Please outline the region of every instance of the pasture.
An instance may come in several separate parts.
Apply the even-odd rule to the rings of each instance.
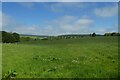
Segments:
[[[2,70],[3,70],[2,74],[3,78],[7,74],[9,70],[16,71],[17,75],[15,76],[18,78],[114,78],[118,77],[118,37],[108,37],[110,36],[103,37],[99,36],[101,37],[85,37],[77,39],[69,39],[49,40],[41,40],[21,42],[16,44],[17,43],[9,44],[2,44]]]

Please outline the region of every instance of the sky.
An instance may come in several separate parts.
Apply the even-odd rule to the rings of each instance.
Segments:
[[[3,2],[119,2],[119,0],[0,0]]]
[[[11,32],[16,32],[22,34],[44,35],[51,35],[70,34],[78,34],[76,33],[83,34],[89,34],[94,32],[99,34],[103,34],[107,32],[118,32],[118,3],[116,2],[2,2],[2,12],[0,9],[0,14],[2,14],[2,30],[8,31]]]

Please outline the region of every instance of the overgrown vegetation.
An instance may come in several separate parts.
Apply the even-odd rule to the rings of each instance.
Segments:
[[[57,39],[49,40],[34,40],[34,39],[30,41],[21,41],[20,43],[16,44],[4,44],[2,45],[3,51],[3,56],[2,54],[3,62],[3,66],[2,64],[3,70],[2,76],[5,76],[9,69],[10,70],[14,70],[18,73],[17,74],[16,78],[114,78],[118,77],[118,37],[116,36],[106,36],[108,37],[102,36],[97,36],[93,38],[93,37],[88,36],[86,37],[75,38],[65,39],[61,39],[55,40]]]
[[[112,33],[105,33],[104,36],[120,36],[120,33],[114,32]]]
[[[9,69],[8,73],[5,73],[4,77],[3,75],[3,78],[8,80],[11,79],[15,79],[17,74],[16,71],[10,70]]]
[[[18,33],[12,33],[4,31],[2,31],[1,30],[0,35],[2,35],[2,42],[5,43],[12,43],[19,42],[20,41],[20,37]]]
[[[23,41],[32,41],[47,40],[51,40],[66,39],[74,39],[84,37],[86,37],[90,36],[88,37],[102,36],[120,36],[120,33],[115,32],[111,33],[106,33],[103,35],[98,34],[94,33],[90,34],[71,34],[65,35],[51,36],[37,36],[36,34],[36,38],[34,34],[34,36],[30,35],[32,36],[24,36],[26,35],[19,37],[21,36],[17,33],[13,33],[4,31],[0,31],[0,42],[7,43],[13,43]]]

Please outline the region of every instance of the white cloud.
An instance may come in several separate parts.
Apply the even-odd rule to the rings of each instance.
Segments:
[[[69,34],[76,33],[92,33],[94,32],[99,33],[112,32],[117,30],[117,26],[109,27],[98,27],[96,26],[95,28],[94,23],[95,23],[94,20],[93,20],[88,17],[84,17],[70,16],[66,15],[68,16],[65,16],[58,18],[55,19],[50,21],[45,21],[47,22],[43,25],[36,25],[32,24],[34,25],[20,24],[16,20],[12,19],[14,18],[8,15],[4,14],[3,19],[4,17],[3,22],[4,20],[3,25],[4,23],[3,29],[7,31],[13,32],[17,32],[21,34],[29,34],[44,35],[55,35],[62,34],[71,33]]]
[[[115,25],[107,26],[96,27],[92,30],[95,31],[96,33],[103,34],[109,32],[118,32],[118,25],[117,24],[113,24]]]
[[[68,33],[80,33],[87,32],[91,26],[94,22],[92,19],[86,18],[81,18],[74,16],[64,16],[64,17],[54,20],[48,23],[48,25],[52,26],[53,28],[54,26],[54,31],[52,32],[56,31],[59,33],[57,34]]]
[[[13,32],[17,32],[23,34],[37,34],[39,32],[38,27],[37,25],[20,25],[16,27],[14,27]]]
[[[2,26],[5,27],[3,26],[8,26],[12,24],[13,26],[14,21],[12,17],[7,15],[3,13],[2,14]]]
[[[104,17],[110,17],[116,15],[117,15],[118,11],[118,6],[114,6],[110,7],[98,8],[95,9],[94,12],[97,16]]]
[[[37,25],[33,25],[25,24],[21,24],[15,20],[14,19],[13,17],[6,14],[1,14],[3,15],[2,18],[2,29],[9,32],[17,32],[21,34],[28,34],[43,35],[49,35],[54,34],[52,35],[56,34],[53,27],[52,26],[44,25],[45,26]]]
[[[38,26],[36,25],[29,25],[23,24],[25,25],[21,24],[18,24],[20,23],[15,20],[14,19],[13,17],[6,14],[2,13],[2,30],[8,31],[11,32],[16,32],[28,34],[34,34],[39,31],[37,30]]]
[[[52,3],[48,5],[50,6],[47,5],[49,4],[44,4],[45,7],[52,11],[56,12],[60,12],[68,10],[68,12],[71,8],[78,9],[78,7],[80,11],[81,8],[85,8],[91,5],[88,4],[90,3],[77,2],[57,2],[53,4]],[[92,3],[90,4],[95,4],[93,3]]]
[[[86,19],[82,18],[84,19],[79,19],[72,23],[65,23],[65,24],[60,26],[64,31],[73,32],[78,32],[79,31],[80,32],[82,30],[87,30],[90,26],[91,28],[91,24],[94,22],[90,19]]]
[[[12,16],[10,16],[4,13],[2,13],[2,30],[12,31],[14,27],[18,25],[17,23]]]
[[[89,24],[93,23],[93,20],[85,18],[81,19],[80,19],[75,22],[76,27],[77,26],[81,26],[85,27],[91,25]]]
[[[71,16],[65,16],[63,17],[62,17],[52,21],[48,21],[50,22],[46,24],[50,26],[51,26],[50,29],[48,27],[47,31],[48,29],[48,34],[52,34],[51,33],[58,35],[56,34],[65,34],[70,33],[68,34],[77,33],[89,33],[87,34],[92,33],[94,33],[92,32],[103,34],[107,32],[116,32],[118,30],[118,26],[117,25],[105,26],[104,25],[101,27],[97,27],[100,25],[96,26],[93,24],[95,24],[94,20],[91,19],[87,17],[83,17],[79,18],[81,17]],[[52,26],[52,30],[51,28]]]
[[[30,34],[45,35],[56,35],[60,34],[73,33],[82,33],[86,32],[87,33],[89,29],[90,28],[94,21],[88,18],[81,18],[74,16],[65,16],[61,17],[57,19],[49,21],[49,23],[45,23],[47,24],[40,26],[42,25],[24,25],[26,24],[13,25],[12,28],[8,27],[5,29],[8,31],[17,32],[21,34]],[[16,21],[15,23],[17,23]]]

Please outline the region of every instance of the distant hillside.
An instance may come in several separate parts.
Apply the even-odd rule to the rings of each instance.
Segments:
[[[57,35],[60,36],[90,36],[92,34],[65,34],[63,35]],[[96,34],[96,36],[104,36],[101,34]]]
[[[20,34],[20,36],[28,36],[39,37],[48,37],[50,36],[44,35],[34,35],[24,34]]]
[[[62,35],[57,35],[60,36],[90,36],[92,34],[64,34]],[[52,36],[44,35],[34,35],[24,34],[20,34],[20,36],[28,36],[41,37],[50,37]],[[95,35],[99,36],[103,36],[104,35],[98,34]]]

